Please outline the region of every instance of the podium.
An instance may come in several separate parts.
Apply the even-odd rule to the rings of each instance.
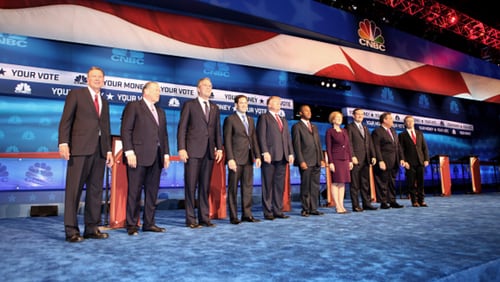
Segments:
[[[450,167],[450,163],[448,155],[436,155],[431,158],[432,179],[434,183],[434,173],[436,170],[439,177],[441,192],[441,196],[451,196],[451,184]]]
[[[290,165],[288,162],[286,165],[285,178],[285,180],[283,196],[283,206],[282,210],[283,212],[287,212],[291,211],[291,192],[290,173]]]
[[[481,193],[481,183],[480,166],[480,162],[478,156],[477,156],[471,155],[473,156],[469,156],[462,158],[468,162],[470,173],[470,177],[472,189],[472,193],[478,194]]]
[[[223,159],[218,163],[214,161],[212,171],[212,173],[209,191],[209,215],[210,219],[223,219],[227,217],[226,200],[227,196],[226,191],[226,176],[225,159],[225,155],[223,152]]]
[[[472,155],[468,155],[470,156],[465,156],[457,160],[460,165],[462,172],[462,181],[464,186],[467,193],[472,193],[477,194],[481,193],[481,183],[480,168],[480,164],[478,156]],[[468,180],[466,176],[469,176]]]
[[[126,166],[123,161],[123,146],[120,137],[116,136],[113,136],[112,141],[112,151],[115,161],[115,162],[112,168],[110,204],[109,221],[110,228],[122,228],[126,227],[126,208],[128,192],[128,184]],[[225,164],[223,159],[218,163],[214,162],[210,186],[209,197],[209,214],[211,219],[222,219],[227,216],[226,205],[226,195]],[[181,161],[178,157],[171,156],[170,161]]]
[[[121,139],[117,136],[112,136],[112,151],[115,162],[111,169],[111,182],[109,220],[109,224],[110,228],[121,228],[126,227],[126,207],[128,191],[128,184],[126,166],[123,162],[123,147]]]
[[[375,183],[374,170],[373,165],[370,165],[369,170],[369,180],[370,190],[371,202],[377,202],[377,198],[376,187]]]
[[[326,186],[327,188],[327,207],[334,207],[337,205],[336,204],[332,196],[332,192],[331,173],[329,167],[328,155],[326,151],[324,151],[325,167]]]

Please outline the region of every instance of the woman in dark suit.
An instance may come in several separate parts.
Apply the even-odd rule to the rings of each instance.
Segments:
[[[332,128],[328,129],[326,133],[326,146],[328,158],[329,168],[331,172],[332,186],[332,194],[336,207],[337,213],[347,213],[347,211],[344,207],[345,183],[350,183],[350,171],[353,167],[350,145],[349,144],[349,139],[347,130],[341,127],[343,116],[340,112],[334,111],[329,116],[329,121],[332,125]]]

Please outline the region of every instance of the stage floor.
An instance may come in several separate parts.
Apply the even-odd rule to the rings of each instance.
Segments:
[[[0,219],[1,240],[0,275],[6,281],[180,281],[435,281],[500,281],[500,193],[484,193],[479,195],[463,194],[449,197],[427,196],[428,208],[412,208],[409,200],[398,200],[405,208],[342,214],[336,214],[333,208],[321,208],[325,216],[300,217],[300,203],[293,202],[290,218],[232,225],[227,220],[214,220],[215,228],[188,229],[184,225],[184,210],[157,210],[157,224],[168,229],[166,233],[141,233],[135,237],[128,236],[124,229],[107,230],[111,238],[104,240],[88,240],[75,244],[64,242],[63,216]],[[256,206],[253,213],[256,218],[263,219],[260,206]],[[346,199],[345,205],[350,211],[350,202]]]

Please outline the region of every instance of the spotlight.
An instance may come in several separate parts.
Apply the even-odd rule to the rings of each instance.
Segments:
[[[446,15],[447,23],[448,21],[448,26],[452,26],[458,23],[458,18],[457,13],[453,10],[452,10]]]
[[[335,82],[333,82],[332,85],[333,88],[336,88],[337,86]]]
[[[330,83],[328,81],[325,86],[328,88],[329,86],[330,88]]]
[[[320,85],[323,86],[325,86],[325,82],[323,81],[321,81]]]

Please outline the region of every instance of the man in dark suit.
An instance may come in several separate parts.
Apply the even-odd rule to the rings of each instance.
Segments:
[[[362,124],[364,117],[364,111],[358,108],[353,111],[353,119],[355,120],[346,127],[348,133],[351,149],[352,161],[354,166],[351,172],[350,194],[353,212],[361,212],[364,210],[375,210],[378,208],[371,206],[370,181],[370,165],[375,165],[376,163],[375,151],[368,128]],[[359,204],[359,197],[360,193],[362,200],[362,209]]]
[[[257,138],[255,131],[254,120],[246,115],[248,108],[248,98],[243,95],[239,95],[234,98],[235,104],[236,112],[225,119],[223,127],[224,145],[228,167],[228,203],[230,215],[230,224],[238,224],[242,221],[253,222],[258,222],[259,220],[254,218],[252,214],[253,176],[253,164],[255,159],[256,168],[260,168],[261,163],[260,154]],[[240,183],[241,193],[242,217],[240,222],[237,213],[237,197],[238,183]]]
[[[160,86],[155,82],[148,82],[143,86],[142,95],[143,99],[128,103],[123,112],[121,126],[121,136],[124,154],[126,158],[127,167],[128,191],[126,217],[126,222],[127,230],[129,235],[138,235],[138,224],[140,216],[141,206],[141,191],[144,187],[144,201],[143,220],[142,231],[165,232],[167,229],[159,227],[155,223],[155,216],[156,204],[162,167],[168,168],[170,163],[169,158],[169,153],[168,134],[166,130],[166,116],[164,111],[156,104],[160,99]]]
[[[399,165],[404,166],[403,154],[401,150],[395,129],[393,127],[393,122],[392,113],[384,112],[379,116],[380,126],[372,132],[372,137],[378,163],[378,166],[375,166],[375,179],[381,204],[380,209],[399,208],[405,207],[396,202],[395,179],[399,170]]]
[[[268,112],[259,116],[257,126],[257,135],[263,158],[263,162],[261,167],[262,181],[262,198],[264,218],[268,220],[273,220],[276,218],[287,218],[290,216],[283,214],[283,196],[287,161],[290,165],[294,163],[293,148],[288,126],[287,120],[279,115],[281,104],[281,99],[277,96],[272,96],[267,100]]]
[[[413,207],[428,207],[424,200],[424,173],[425,169],[429,164],[429,156],[427,144],[422,132],[414,129],[414,118],[411,116],[406,116],[404,120],[406,130],[399,134],[399,141],[404,155],[405,165],[405,172],[408,189]]]
[[[203,78],[199,80],[197,85],[198,97],[185,103],[182,108],[178,129],[177,139],[179,158],[185,163],[184,168],[185,198],[186,220],[186,226],[190,228],[198,228],[202,226],[213,227],[216,225],[211,223],[209,217],[209,208],[208,197],[210,185],[213,161],[220,162],[223,156],[222,151],[222,141],[220,123],[220,113],[217,105],[209,101],[212,91],[212,84],[210,78]],[[198,188],[199,205],[198,212],[198,223],[194,212],[195,206],[195,193]]]
[[[101,239],[109,238],[107,233],[101,233],[98,227],[101,221],[101,206],[103,187],[103,181],[105,165],[112,166],[113,162],[111,147],[109,109],[107,101],[101,97],[101,88],[104,84],[104,71],[97,67],[91,67],[87,74],[87,81],[88,87],[73,90],[68,93],[59,125],[58,136],[59,152],[62,158],[68,161],[66,179],[64,214],[64,221],[66,238],[67,242],[81,242],[84,238]],[[85,230],[82,238],[78,225],[77,213],[84,184],[86,189],[84,220]]]
[[[317,210],[318,206],[320,185],[320,173],[321,165],[325,163],[320,139],[317,127],[310,122],[311,116],[311,108],[307,105],[301,105],[299,114],[302,119],[292,127],[292,135],[293,147],[295,155],[295,165],[299,167],[300,177],[301,177],[300,194],[302,208],[301,215],[305,217],[312,215],[323,215],[323,213]]]

